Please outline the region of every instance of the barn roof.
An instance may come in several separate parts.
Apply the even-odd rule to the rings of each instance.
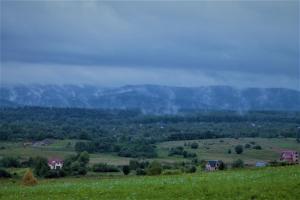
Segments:
[[[292,157],[294,155],[298,153],[296,151],[292,151],[288,150],[290,151],[282,151],[282,156]]]
[[[217,160],[212,160],[208,161],[208,164],[212,167],[216,167],[216,165],[221,161]]]
[[[49,159],[48,160],[48,164],[57,163],[63,163],[63,160],[59,158],[51,158]]]

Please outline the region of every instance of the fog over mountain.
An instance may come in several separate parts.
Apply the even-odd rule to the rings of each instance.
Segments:
[[[1,74],[1,84],[72,84],[76,85],[83,84],[110,87],[118,87],[126,85],[139,85],[148,84],[193,87],[216,85],[228,85],[239,88],[255,87],[274,88],[286,88],[299,90],[299,1],[256,1],[242,0],[240,1],[1,1],[0,11],[1,55],[0,66]]]
[[[139,108],[145,112],[160,113],[175,113],[181,109],[280,110],[300,110],[299,93],[300,89],[299,66],[299,1],[242,1],[140,1],[28,1],[1,1],[1,39],[0,43],[1,57],[0,62],[1,106],[44,106],[98,108]]]
[[[265,89],[257,88],[238,89],[227,86],[184,87],[175,87],[155,85],[135,85],[113,88],[104,88],[88,85],[81,86],[71,85],[19,85],[17,86],[2,86],[0,89],[0,98],[1,106],[34,106],[57,107],[101,108],[110,109],[140,109],[146,113],[171,114],[183,109],[225,110],[235,110],[239,111],[256,110],[284,110],[293,111],[300,110],[300,92],[296,90],[277,88],[269,88]]]

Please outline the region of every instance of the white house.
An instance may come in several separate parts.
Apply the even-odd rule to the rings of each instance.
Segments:
[[[51,170],[52,169],[61,169],[63,166],[63,160],[62,160],[58,158],[52,158],[48,160],[48,164]]]
[[[212,160],[208,161],[205,167],[206,170],[209,171],[213,171],[218,170],[222,162],[223,161],[217,160]]]

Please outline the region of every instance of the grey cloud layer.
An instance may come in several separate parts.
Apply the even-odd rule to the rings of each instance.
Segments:
[[[9,81],[18,79],[17,73],[13,74],[16,64],[27,66],[35,64],[49,71],[57,70],[52,74],[58,74],[57,67],[50,67],[60,65],[65,69],[77,69],[73,66],[86,66],[87,71],[95,69],[101,79],[101,70],[126,69],[130,68],[135,78],[127,79],[112,74],[111,84],[122,82],[131,84],[130,80],[138,82],[143,82],[142,74],[157,74],[152,83],[168,82],[168,78],[163,80],[160,74],[164,70],[170,70],[185,71],[187,75],[199,71],[203,80],[207,80],[206,84],[221,84],[225,82],[240,85],[248,85],[238,75],[235,81],[230,80],[237,74],[244,77],[257,77],[254,84],[274,85],[276,79],[281,78],[283,87],[296,88],[299,74],[299,1],[271,1],[257,2],[220,1],[210,2],[206,1],[198,2],[94,2],[79,2],[57,1],[37,2],[1,1],[1,67],[4,72],[11,72],[4,80]],[[74,82],[91,82],[88,77],[84,78],[73,75]],[[196,77],[188,77],[190,83],[205,84]],[[169,78],[169,84],[174,84],[174,78]],[[188,78],[182,75],[178,80]],[[32,72],[33,79],[38,75]],[[218,74],[224,74],[221,78]]]
[[[60,85],[65,84],[94,84],[102,86],[110,86],[114,87],[121,86],[128,84],[140,84],[151,83],[163,85],[185,86],[194,87],[206,85],[232,85],[239,88],[248,87],[259,87],[263,88],[280,87],[298,89],[291,86],[291,80],[287,77],[283,75],[277,75],[275,80],[273,75],[228,71],[224,70],[212,71],[205,71],[194,68],[195,69],[176,68],[172,69],[168,68],[142,68],[118,66],[111,67],[105,66],[76,66],[36,64],[10,63],[8,68],[4,68],[3,73],[4,74],[3,79],[6,84],[33,84],[38,83],[47,84],[51,84],[55,83]],[[295,81],[292,85],[298,85]]]

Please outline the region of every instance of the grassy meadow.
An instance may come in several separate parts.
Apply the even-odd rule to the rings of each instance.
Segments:
[[[224,138],[220,139],[211,139],[188,141],[173,141],[160,143],[158,146],[160,157],[171,158],[167,155],[170,148],[179,146],[183,146],[188,143],[197,142],[199,145],[198,149],[192,149],[189,147],[184,147],[189,151],[194,152],[198,154],[198,159],[211,160],[222,160],[227,163],[237,159],[242,159],[247,164],[253,165],[257,161],[265,161],[278,160],[280,156],[280,152],[283,150],[291,150],[300,151],[300,145],[296,142],[294,138],[241,138],[237,139],[231,138]],[[257,145],[259,145],[263,148],[261,150],[257,150],[252,148],[244,148],[243,154],[235,154],[234,147],[239,144],[244,146],[248,143],[253,142]],[[230,148],[231,150],[231,154],[227,153]]]
[[[300,167],[298,166],[273,167],[251,169],[231,170],[214,172],[210,173],[198,172],[195,174],[187,174],[168,176],[161,175],[152,177],[148,176],[139,177],[137,176],[130,176],[116,179],[88,177],[76,178],[68,178],[48,180],[43,179],[39,181],[38,185],[32,187],[24,186],[18,181],[6,181],[0,180],[0,199],[10,200],[21,199],[25,200],[50,199],[132,199],[273,199],[291,199],[295,200],[300,198]]]
[[[156,144],[156,151],[158,152],[158,156],[155,160],[166,162],[184,161],[188,159],[178,156],[168,156],[169,149],[173,147],[182,146],[188,151],[197,153],[197,158],[200,160],[214,160],[218,159],[228,163],[239,158],[243,160],[246,164],[253,165],[257,161],[263,161],[278,160],[280,156],[280,152],[287,149],[300,151],[300,145],[296,142],[294,138],[241,138],[237,139],[229,138],[223,138],[221,139],[189,140],[187,141],[170,141]],[[38,147],[30,147],[32,146],[23,147],[23,142],[0,142],[0,147],[4,147],[4,149],[0,149],[0,158],[3,156],[12,156],[24,158],[37,156],[52,157],[60,157],[64,158],[69,155],[75,154],[74,147],[75,143],[80,140],[55,140],[52,144]],[[132,158],[124,157],[120,157],[112,153],[94,153],[90,155],[90,164],[102,162],[114,165],[127,165]],[[250,148],[244,148],[244,152],[241,154],[236,154],[233,147],[239,144],[244,145],[251,142],[255,142],[255,145],[260,145],[263,150],[257,150]],[[198,149],[192,149],[186,144],[196,142],[199,144]],[[228,149],[231,149],[232,154],[228,154]]]

